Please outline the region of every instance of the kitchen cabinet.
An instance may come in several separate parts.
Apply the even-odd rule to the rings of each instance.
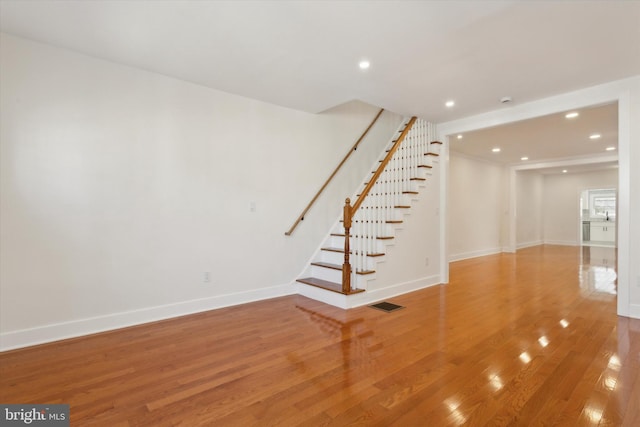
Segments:
[[[615,242],[616,234],[616,227],[615,223],[603,222],[594,222],[592,221],[590,225],[590,241],[611,242]]]

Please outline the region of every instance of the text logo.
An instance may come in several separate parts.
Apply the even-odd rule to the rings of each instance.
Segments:
[[[69,416],[70,412],[69,405],[65,404],[53,404],[49,405],[41,404],[0,404],[0,425],[5,426],[26,426],[49,427],[70,427]]]

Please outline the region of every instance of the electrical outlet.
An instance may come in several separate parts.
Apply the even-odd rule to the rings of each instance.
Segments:
[[[250,212],[256,212],[256,203],[255,201],[251,201],[250,204],[249,208]]]
[[[211,281],[211,273],[209,272],[204,272],[203,275],[203,283],[210,283]]]
[[[425,266],[429,266],[429,257],[426,257],[425,260]]]

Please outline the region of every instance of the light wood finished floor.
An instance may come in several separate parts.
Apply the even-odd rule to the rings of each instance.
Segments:
[[[640,426],[640,321],[615,316],[615,252],[611,248],[540,246],[509,253],[452,263],[450,285],[434,287],[387,300],[407,307],[391,314],[366,307],[345,311],[295,295],[87,337],[0,354],[0,401],[4,403],[70,403],[72,426],[323,426],[412,426],[481,425]]]

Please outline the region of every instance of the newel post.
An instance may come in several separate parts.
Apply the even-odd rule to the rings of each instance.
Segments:
[[[350,282],[351,278],[351,269],[349,257],[350,255],[350,231],[352,219],[351,211],[350,198],[346,198],[343,214],[343,223],[345,232],[344,263],[342,269],[342,290],[345,295],[351,293],[351,286]]]

